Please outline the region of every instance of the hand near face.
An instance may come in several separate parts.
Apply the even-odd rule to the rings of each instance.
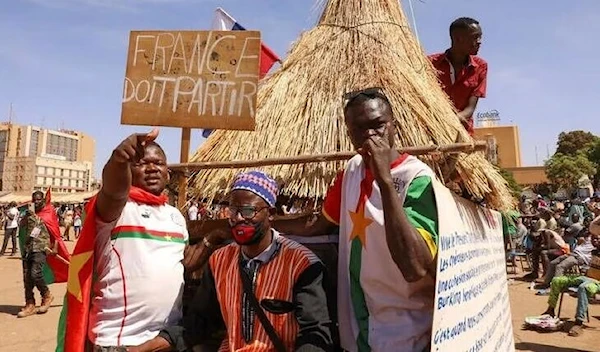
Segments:
[[[125,164],[126,163],[138,161],[144,156],[144,146],[149,142],[154,141],[158,137],[159,131],[156,127],[148,133],[140,133],[131,135],[121,142],[113,152],[112,157],[114,161]]]
[[[387,137],[372,136],[366,140],[359,152],[365,160],[374,177],[378,182],[391,180],[390,163],[391,165],[391,148]]]

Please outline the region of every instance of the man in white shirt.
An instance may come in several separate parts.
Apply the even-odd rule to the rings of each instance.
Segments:
[[[193,221],[199,220],[198,219],[198,203],[195,201],[193,201],[191,205],[188,209],[188,220]]]
[[[6,213],[5,232],[3,243],[0,252],[0,256],[4,255],[7,248],[9,238],[13,239],[12,240],[12,247],[11,256],[15,256],[17,248],[17,243],[16,239],[18,227],[19,213],[15,202],[11,202],[9,205],[9,209]]]
[[[70,206],[68,206],[63,214],[63,220],[65,229],[63,235],[63,236],[66,241],[70,241],[70,231],[73,225],[74,217],[74,213]]]
[[[92,280],[89,311],[82,310],[79,317],[67,316],[64,339],[65,350],[83,350],[86,343],[94,351],[119,351],[128,346],[136,346],[156,337],[161,330],[178,323],[182,316],[182,296],[184,285],[184,251],[189,238],[185,219],[178,209],[166,203],[167,197],[163,193],[169,178],[166,156],[162,148],[154,140],[159,133],[156,129],[146,134],[134,134],[124,140],[113,152],[103,170],[102,187],[97,196],[92,202],[78,245],[87,241],[91,225],[93,234],[93,255],[94,277],[79,280]],[[96,220],[89,224],[88,219]]]

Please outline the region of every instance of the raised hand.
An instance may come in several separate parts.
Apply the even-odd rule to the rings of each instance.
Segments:
[[[149,142],[154,141],[158,137],[159,131],[156,127],[148,133],[137,133],[131,135],[121,142],[113,152],[112,155],[113,160],[118,163],[124,163],[135,162],[143,158],[144,152],[144,146]]]

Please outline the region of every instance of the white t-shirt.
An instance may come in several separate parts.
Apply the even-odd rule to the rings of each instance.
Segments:
[[[19,213],[17,207],[13,207],[9,209],[7,213],[13,216],[13,217],[12,221],[11,219],[7,217],[6,220],[6,228],[8,229],[17,228],[18,226],[18,221]]]
[[[70,209],[66,211],[63,216],[65,224],[72,224],[73,222],[74,212]]]
[[[176,324],[182,316],[182,295],[184,283],[183,253],[188,237],[185,220],[179,210],[167,204],[163,206],[151,206],[134,202],[129,199],[119,219],[111,223],[98,222],[95,249],[95,273],[98,279],[94,282],[88,336],[95,345],[104,346],[135,346],[155,337],[165,327]]]
[[[435,289],[435,281],[429,275],[416,282],[407,282],[391,256],[386,239],[385,221],[382,203],[382,196],[377,182],[371,181],[371,192],[363,194],[363,187],[366,171],[362,157],[358,155],[348,161],[343,175],[339,236],[338,287],[338,311],[341,346],[348,351],[355,352],[359,350],[357,342],[361,328],[358,324],[356,317],[367,316],[365,322],[368,333],[368,344],[373,352],[404,351],[422,351],[430,340],[433,317],[433,305]],[[403,204],[410,184],[415,177],[428,176],[434,179],[435,175],[430,168],[414,156],[408,156],[403,162],[390,170],[401,205]],[[355,311],[355,299],[364,296],[364,311]],[[364,226],[362,230],[354,225],[355,221],[363,221]]]
[[[192,221],[198,220],[198,208],[194,205],[193,205],[188,208],[188,219]]]

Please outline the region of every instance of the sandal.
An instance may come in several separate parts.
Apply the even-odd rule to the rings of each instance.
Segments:
[[[576,337],[580,336],[583,332],[583,326],[581,325],[575,325],[569,330],[568,334],[569,336]]]

